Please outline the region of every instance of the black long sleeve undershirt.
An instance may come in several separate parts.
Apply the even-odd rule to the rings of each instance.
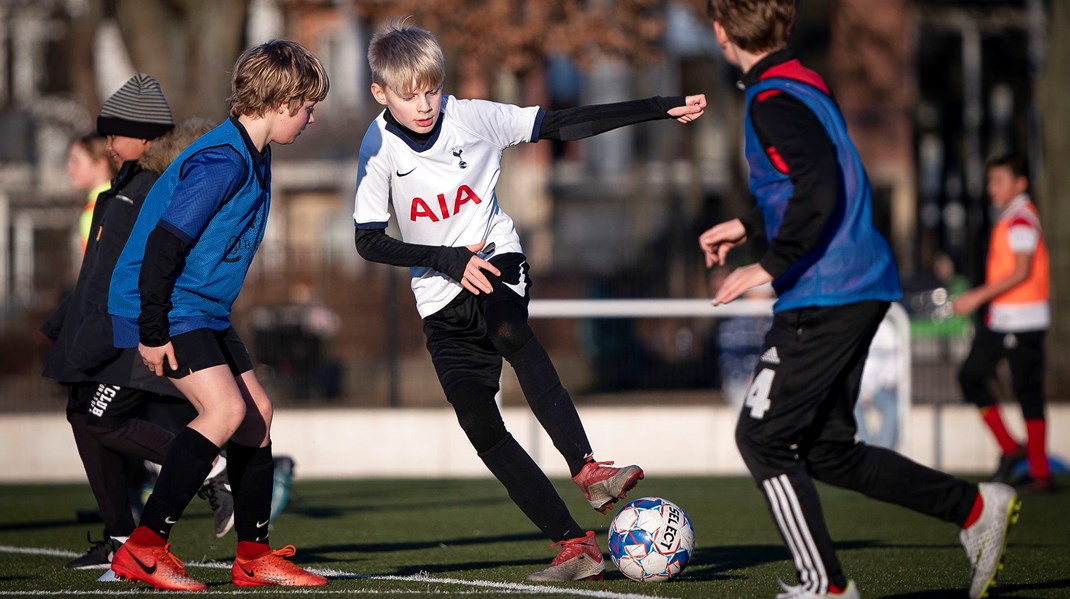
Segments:
[[[536,141],[543,139],[548,139],[568,141],[582,139],[625,126],[647,121],[671,118],[667,113],[670,109],[685,105],[687,99],[683,96],[662,97],[658,96],[652,98],[547,111],[543,117]]]
[[[165,345],[169,340],[169,320],[168,315],[172,306],[170,299],[178,276],[184,266],[188,245],[186,241],[164,227],[158,225],[147,237],[144,258],[141,268],[138,282],[140,293],[141,310],[138,320],[140,342],[146,346],[155,347]]]
[[[755,101],[751,108],[751,118],[760,141],[767,150],[774,147],[788,168],[788,173],[794,189],[780,225],[760,263],[765,270],[776,279],[821,243],[829,221],[836,209],[840,176],[835,147],[815,114],[800,101],[786,94],[781,93],[761,101]],[[741,218],[748,235],[764,232],[762,213],[756,209]]]
[[[410,267],[418,266],[431,268],[448,276],[457,282],[461,281],[467,265],[474,253],[465,247],[431,246],[409,243],[393,238],[386,234],[384,229],[365,229],[357,228],[355,234],[355,245],[358,252],[365,260],[397,266]]]
[[[621,127],[646,121],[671,118],[667,110],[686,104],[686,96],[660,97],[550,111],[544,113],[539,130],[532,143],[543,139],[578,140]],[[411,267],[416,266],[429,267],[448,276],[456,281],[461,281],[465,269],[474,253],[464,247],[431,246],[408,243],[388,236],[382,228],[361,229],[357,227],[354,240],[357,251],[365,260],[397,266]],[[404,127],[387,111],[385,117],[413,141],[423,144],[428,141],[429,135],[416,133]]]

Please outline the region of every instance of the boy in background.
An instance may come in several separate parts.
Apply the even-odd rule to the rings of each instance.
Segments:
[[[604,576],[604,562],[593,532],[581,529],[545,474],[507,430],[496,402],[503,357],[511,364],[530,407],[569,466],[572,477],[592,507],[604,514],[644,476],[640,467],[610,468],[611,462],[595,462],[581,420],[547,353],[528,325],[529,268],[511,218],[500,209],[495,192],[502,152],[513,145],[545,139],[580,139],[629,124],[667,117],[689,122],[703,114],[705,96],[660,98],[547,112],[539,107],[524,108],[480,100],[463,100],[443,94],[444,58],[437,41],[429,32],[395,21],[378,30],[367,51],[373,76],[372,95],[386,110],[371,124],[361,144],[355,201],[356,247],[361,256],[370,261],[411,267],[413,288],[432,360],[444,391],[474,449],[520,509],[561,550],[549,567],[526,577],[532,581],[601,580]],[[386,236],[391,203],[398,220],[402,240]]]
[[[175,438],[165,458],[154,491],[146,503],[140,525],[116,554],[111,569],[121,578],[143,581],[164,590],[204,591],[207,586],[187,575],[182,562],[169,551],[168,536],[222,447],[227,447],[227,470],[234,498],[234,527],[239,541],[231,572],[232,581],[239,586],[321,586],[328,581],[283,559],[296,553],[292,545],[273,551],[268,542],[273,470],[270,431],[273,405],[254,375],[251,356],[231,325],[230,312],[265,230],[270,203],[270,143],[291,144],[312,121],[314,105],[326,96],[330,84],[320,61],[298,43],[278,39],[246,50],[232,70],[230,118],[197,140],[171,164],[151,190],[112,276],[109,299],[116,347],[138,347],[145,368],[157,376],[167,376],[199,413]]]
[[[785,47],[796,17],[794,0],[708,0],[707,7],[717,41],[727,61],[742,70],[745,93],[745,153],[750,169],[750,188],[758,203],[750,214],[716,225],[699,236],[707,266],[724,265],[728,252],[754,236],[765,234],[769,247],[758,263],[734,269],[714,295],[714,306],[732,301],[751,288],[771,282],[778,294],[771,325],[738,421],[736,439],[742,458],[762,491],[797,570],[799,585],[783,585],[783,599],[858,598],[858,589],[842,570],[821,510],[815,479],[958,524],[971,566],[970,598],[984,597],[999,571],[1008,529],[1016,519],[1020,503],[1012,487],[995,483],[975,485],[914,463],[894,451],[857,442],[854,410],[868,347],[891,302],[901,295],[891,250],[872,222],[869,181],[828,87],[818,74],[802,66]]]
[[[173,385],[140,369],[140,358],[135,349],[117,349],[112,342],[112,322],[107,310],[110,277],[152,185],[182,149],[210,128],[205,121],[190,118],[175,127],[169,106],[156,79],[139,73],[128,80],[104,102],[96,123],[103,147],[121,169],[95,200],[87,228],[86,246],[75,287],[40,329],[54,343],[49,349],[43,375],[64,385],[68,391],[67,419],[70,424],[80,458],[104,524],[104,536],[84,554],[68,562],[68,569],[104,567],[135,528],[134,511],[141,512],[140,497],[145,468],[142,460],[160,464],[175,434],[155,414],[188,419],[185,400]],[[223,536],[233,524],[233,505],[226,478],[224,458],[219,457],[199,493],[208,499],[216,516],[216,536]]]
[[[87,200],[78,221],[78,231],[83,254],[88,241],[93,213],[98,195],[110,188],[112,178],[116,175],[118,165],[113,161],[107,148],[107,138],[98,132],[93,132],[80,135],[71,140],[68,150],[68,157],[65,169],[72,188],[87,193]]]
[[[1016,466],[1024,460],[1028,462],[1028,477],[1020,483],[1020,490],[1031,492],[1052,490],[1053,486],[1046,449],[1046,424],[1044,404],[1045,334],[1050,325],[1049,290],[1050,285],[1049,256],[1036,207],[1028,194],[1030,185],[1025,157],[1017,154],[1009,154],[991,159],[987,169],[987,189],[993,207],[1000,212],[991,233],[986,265],[985,283],[953,299],[952,306],[955,315],[968,315],[988,303],[984,325],[977,327],[970,351],[959,372],[959,382],[965,398],[979,407],[981,417],[1000,447],[1001,456],[993,481],[1011,482]],[[1025,447],[1007,431],[997,401],[988,386],[999,362],[1004,359],[1008,361],[1014,394],[1020,404],[1026,427]]]

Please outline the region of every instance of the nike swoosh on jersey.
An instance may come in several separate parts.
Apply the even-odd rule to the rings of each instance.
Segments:
[[[408,171],[404,173],[400,171],[396,171],[396,175],[399,177],[403,177],[406,176],[414,171],[416,167],[414,167]]]
[[[140,560],[130,551],[130,556],[138,565],[145,573],[151,575],[157,570],[157,566],[154,562],[151,566],[147,565]]]

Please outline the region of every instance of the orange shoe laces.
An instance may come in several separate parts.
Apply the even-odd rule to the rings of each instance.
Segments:
[[[289,544],[279,549],[270,551],[272,555],[280,557],[289,557],[295,555],[296,551],[296,546]]]
[[[179,574],[186,575],[185,567],[185,562],[172,553],[170,551],[170,544],[166,544],[163,548],[161,555],[158,550],[156,551],[158,560],[170,561],[176,568]]]

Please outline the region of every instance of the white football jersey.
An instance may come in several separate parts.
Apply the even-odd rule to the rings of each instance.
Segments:
[[[359,159],[354,214],[355,224],[361,228],[388,224],[393,206],[403,242],[423,245],[456,247],[476,244],[484,240],[494,244],[494,254],[523,251],[511,217],[501,211],[495,193],[502,153],[508,147],[532,140],[539,107],[521,107],[480,100],[459,100],[451,96],[443,96],[439,124],[426,144],[413,142],[381,113],[370,126],[362,142]],[[461,284],[428,267],[413,267],[411,284],[421,319],[440,310],[463,290]]]

